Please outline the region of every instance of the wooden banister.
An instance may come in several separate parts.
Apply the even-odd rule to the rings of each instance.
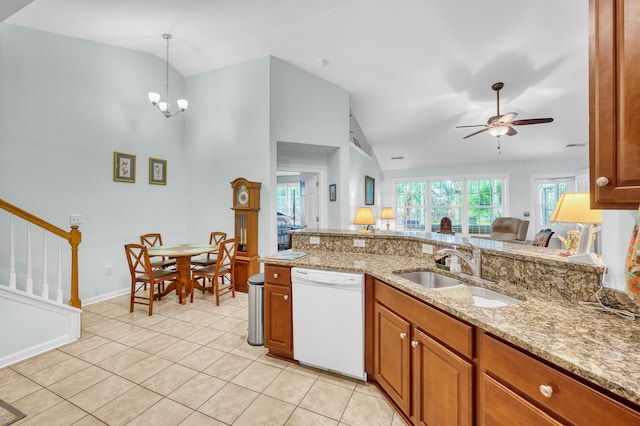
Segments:
[[[36,216],[12,204],[0,199],[0,208],[8,212],[48,231],[68,241],[71,247],[71,285],[69,305],[77,308],[81,308],[81,300],[79,299],[78,286],[78,247],[81,242],[81,233],[77,225],[71,226],[71,231],[66,231],[56,226],[51,224]]]

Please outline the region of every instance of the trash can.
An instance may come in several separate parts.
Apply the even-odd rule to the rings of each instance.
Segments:
[[[256,346],[260,346],[264,345],[264,311],[263,307],[264,301],[264,273],[252,275],[248,280],[248,337],[247,342],[251,345]]]

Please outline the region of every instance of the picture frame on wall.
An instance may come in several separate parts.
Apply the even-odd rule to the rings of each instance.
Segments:
[[[114,154],[114,181],[123,182],[135,183],[136,167],[136,155],[119,152],[115,151]]]
[[[157,185],[167,185],[167,160],[149,157],[149,183]]]
[[[337,200],[337,189],[336,184],[330,184],[329,187],[329,200],[333,202]]]
[[[375,199],[375,179],[369,176],[365,176],[365,205],[374,205]]]

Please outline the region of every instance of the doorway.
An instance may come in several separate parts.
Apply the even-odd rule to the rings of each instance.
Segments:
[[[276,202],[277,232],[277,245],[279,251],[291,248],[290,231],[298,229],[319,229],[320,219],[320,191],[318,190],[320,182],[320,173],[314,172],[278,170],[277,175]]]

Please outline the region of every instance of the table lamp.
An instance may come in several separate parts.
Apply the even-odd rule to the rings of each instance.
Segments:
[[[391,207],[384,207],[381,212],[380,219],[386,219],[387,223],[386,224],[387,231],[388,231],[390,226],[389,221],[390,219],[394,219],[395,218],[393,210]]]
[[[363,228],[358,232],[363,233],[370,233],[371,231],[367,229],[367,225],[371,225],[375,224],[375,220],[371,208],[367,207],[360,207],[357,211],[356,216],[353,223],[357,225],[363,225]]]
[[[578,193],[563,193],[549,219],[551,222],[576,223],[582,227],[576,254],[568,257],[569,261],[588,264],[601,264],[600,259],[594,254],[590,252],[594,224],[602,223],[602,215],[601,210],[595,210],[590,208],[590,194],[586,192]]]

